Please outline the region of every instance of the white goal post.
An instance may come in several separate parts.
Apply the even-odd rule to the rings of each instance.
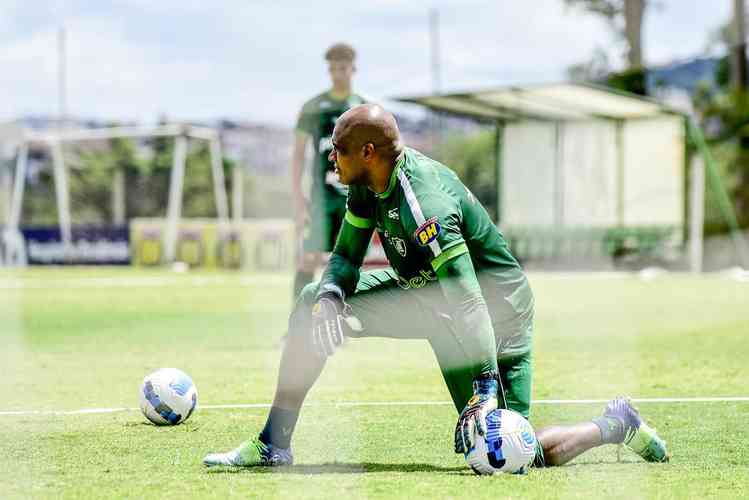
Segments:
[[[225,234],[229,228],[229,208],[222,162],[220,134],[212,128],[175,124],[152,126],[114,127],[91,129],[63,129],[43,132],[25,131],[18,148],[8,221],[0,242],[7,265],[22,265],[26,263],[23,237],[20,231],[20,222],[28,168],[29,144],[42,144],[50,149],[53,163],[53,175],[61,239],[66,255],[70,255],[72,244],[72,224],[70,210],[68,179],[62,146],[67,143],[77,143],[94,140],[106,140],[120,138],[174,137],[175,141],[166,212],[167,227],[163,235],[164,257],[167,262],[174,261],[183,204],[183,188],[188,144],[189,140],[207,141],[209,145],[214,196],[220,234]]]

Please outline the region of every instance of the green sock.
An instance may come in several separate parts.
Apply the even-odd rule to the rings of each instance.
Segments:
[[[292,435],[299,415],[299,411],[283,409],[273,406],[270,410],[266,423],[259,436],[260,441],[266,444],[271,444],[280,448],[289,449]]]

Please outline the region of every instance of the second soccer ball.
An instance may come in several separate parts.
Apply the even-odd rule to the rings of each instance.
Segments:
[[[144,415],[148,420],[157,425],[175,425],[183,422],[189,418],[195,408],[197,401],[197,390],[191,378],[185,373],[175,368],[162,368],[146,376],[143,381],[140,392],[140,407]]]

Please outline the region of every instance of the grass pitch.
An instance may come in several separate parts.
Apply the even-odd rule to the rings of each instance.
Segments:
[[[164,365],[182,368],[194,378],[202,405],[268,403],[273,395],[280,345],[290,305],[290,280],[287,276],[151,272],[113,269],[0,271],[0,367],[0,498],[332,498],[665,498],[746,497],[749,493],[749,402],[689,402],[640,404],[642,415],[666,437],[673,457],[670,464],[646,464],[629,452],[608,445],[582,456],[565,467],[534,470],[526,477],[502,476],[478,479],[452,451],[452,430],[457,416],[450,405],[355,406],[340,403],[450,401],[426,342],[371,339],[352,341],[331,361],[303,411],[294,442],[296,466],[279,470],[208,471],[199,462],[206,452],[229,449],[262,427],[266,409],[199,409],[185,425],[160,429],[146,423],[138,411],[53,415],[33,411],[136,407],[139,384],[145,374]],[[539,274],[530,276],[537,300],[534,399],[606,399],[621,393],[643,398],[748,396],[746,360],[749,356],[749,284],[718,277],[663,276],[646,282],[634,276],[606,280],[591,274],[570,278]],[[601,412],[602,403],[588,404],[537,404],[531,411],[535,426],[586,420]]]

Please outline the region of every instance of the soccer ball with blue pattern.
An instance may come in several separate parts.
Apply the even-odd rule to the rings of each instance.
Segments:
[[[176,425],[183,422],[189,418],[195,408],[197,401],[197,390],[191,378],[180,370],[173,368],[162,368],[146,376],[143,381],[140,393],[140,408],[147,419],[157,425]]]
[[[475,435],[475,446],[465,454],[466,460],[475,473],[481,475],[491,475],[495,473],[525,473],[535,457],[537,442],[533,428],[523,416],[516,412],[504,409],[498,409],[491,412],[487,417],[487,432],[485,436]]]

